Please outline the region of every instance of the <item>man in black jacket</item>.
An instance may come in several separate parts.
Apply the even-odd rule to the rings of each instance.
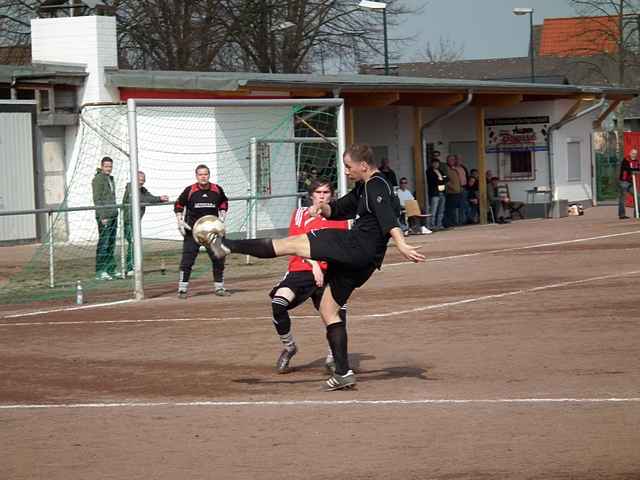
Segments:
[[[327,219],[338,220],[355,219],[351,230],[346,231],[329,229],[311,231],[306,234],[280,239],[230,240],[219,236],[211,240],[211,248],[216,256],[223,257],[230,253],[248,254],[261,258],[295,255],[329,263],[324,279],[329,288],[325,288],[320,303],[320,314],[327,328],[327,338],[335,360],[335,372],[326,382],[326,390],[338,390],[355,386],[355,375],[349,366],[346,328],[339,315],[339,311],[355,289],[361,287],[382,264],[389,239],[393,238],[395,245],[404,257],[414,262],[423,262],[425,258],[416,248],[407,244],[398,222],[399,211],[394,207],[393,190],[375,164],[371,148],[366,145],[353,145],[345,151],[343,159],[346,173],[356,184],[353,190],[343,197],[328,204],[308,207],[311,216],[321,215]]]
[[[429,199],[429,203],[431,210],[431,224],[429,227],[433,230],[439,230],[443,228],[443,222],[445,210],[446,198],[445,193],[447,180],[447,176],[443,175],[440,169],[440,163],[438,158],[434,158],[431,162],[431,167],[426,171],[427,181],[427,187]]]
[[[626,219],[630,218],[626,214],[625,204],[628,191],[629,192],[633,192],[634,173],[640,171],[638,167],[638,152],[635,148],[630,151],[630,159],[623,158],[620,169],[619,180],[619,202],[618,211],[619,219]],[[638,199],[634,197],[634,202],[638,202]]]

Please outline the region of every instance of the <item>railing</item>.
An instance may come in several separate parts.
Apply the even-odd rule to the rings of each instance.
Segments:
[[[128,208],[132,205],[119,203],[110,205],[71,207],[45,208],[26,210],[0,211],[0,217],[26,215],[47,214],[47,227],[46,238],[48,245],[49,287],[55,288],[55,267],[54,214],[85,211],[94,211],[117,208],[121,216],[123,208]],[[246,201],[247,225],[246,232],[247,238],[254,238],[257,234],[257,218],[258,214],[257,201],[284,198],[298,198],[298,207],[306,193],[300,192],[293,194],[281,194],[265,196],[254,196],[248,195],[229,198],[229,201]],[[120,241],[120,254],[121,272],[124,277],[126,273],[126,246],[123,222],[119,222],[119,227],[118,237]],[[160,203],[141,203],[141,207],[156,207],[169,205],[173,202],[164,202]]]

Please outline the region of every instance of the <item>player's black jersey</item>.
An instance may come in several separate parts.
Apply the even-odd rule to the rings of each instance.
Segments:
[[[348,219],[355,218],[352,228],[348,231],[367,254],[371,255],[373,262],[379,267],[382,263],[390,236],[390,230],[395,227],[399,227],[398,216],[393,200],[391,188],[385,178],[380,172],[375,172],[367,182],[358,182],[350,192],[336,201],[330,203],[331,211],[331,219]]]
[[[219,215],[219,211],[228,211],[228,199],[220,186],[210,182],[207,187],[203,187],[196,183],[185,188],[174,204],[174,212],[178,213],[187,210],[184,220],[188,225],[193,226],[196,220],[206,215]]]

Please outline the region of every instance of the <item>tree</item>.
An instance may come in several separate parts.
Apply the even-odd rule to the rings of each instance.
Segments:
[[[232,32],[233,42],[260,72],[277,72],[292,73],[308,71],[319,61],[353,58],[365,60],[363,53],[379,54],[383,51],[382,16],[373,11],[359,8],[355,0],[224,0],[225,14],[234,25]],[[388,0],[387,5],[387,16],[390,25],[396,25],[402,15],[419,11],[404,6],[402,0]]]
[[[581,41],[579,46],[568,50],[566,54],[579,58],[572,60],[576,64],[586,66],[590,74],[600,78],[603,83],[627,87],[639,86],[636,73],[640,50],[640,0],[567,0],[581,16],[586,17],[576,35],[576,39]],[[616,111],[619,150],[623,152],[624,106],[622,102]]]
[[[432,45],[431,42],[427,41],[422,52],[420,52],[420,60],[431,63],[446,62],[452,62],[460,60],[463,58],[464,50],[464,44],[459,44],[447,37],[440,36],[437,45]]]
[[[350,58],[355,62],[367,61],[367,55],[381,55],[383,47],[382,18],[377,12],[357,7],[356,0],[105,0],[115,13],[117,19],[120,63],[122,67],[174,70],[209,70],[213,69],[292,73],[310,71],[319,63],[332,61],[336,64]],[[30,19],[35,17],[44,0],[0,0],[0,32],[5,45],[29,45]],[[387,0],[388,26],[396,25],[403,15],[420,11],[403,6],[404,0]],[[390,45],[398,44],[402,39],[390,39]]]

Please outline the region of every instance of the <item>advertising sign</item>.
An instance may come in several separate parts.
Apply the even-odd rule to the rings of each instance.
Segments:
[[[548,147],[547,143],[549,120],[549,116],[539,116],[535,117],[513,117],[490,119],[485,119],[486,139],[486,153],[494,153],[516,151],[547,151]]]

